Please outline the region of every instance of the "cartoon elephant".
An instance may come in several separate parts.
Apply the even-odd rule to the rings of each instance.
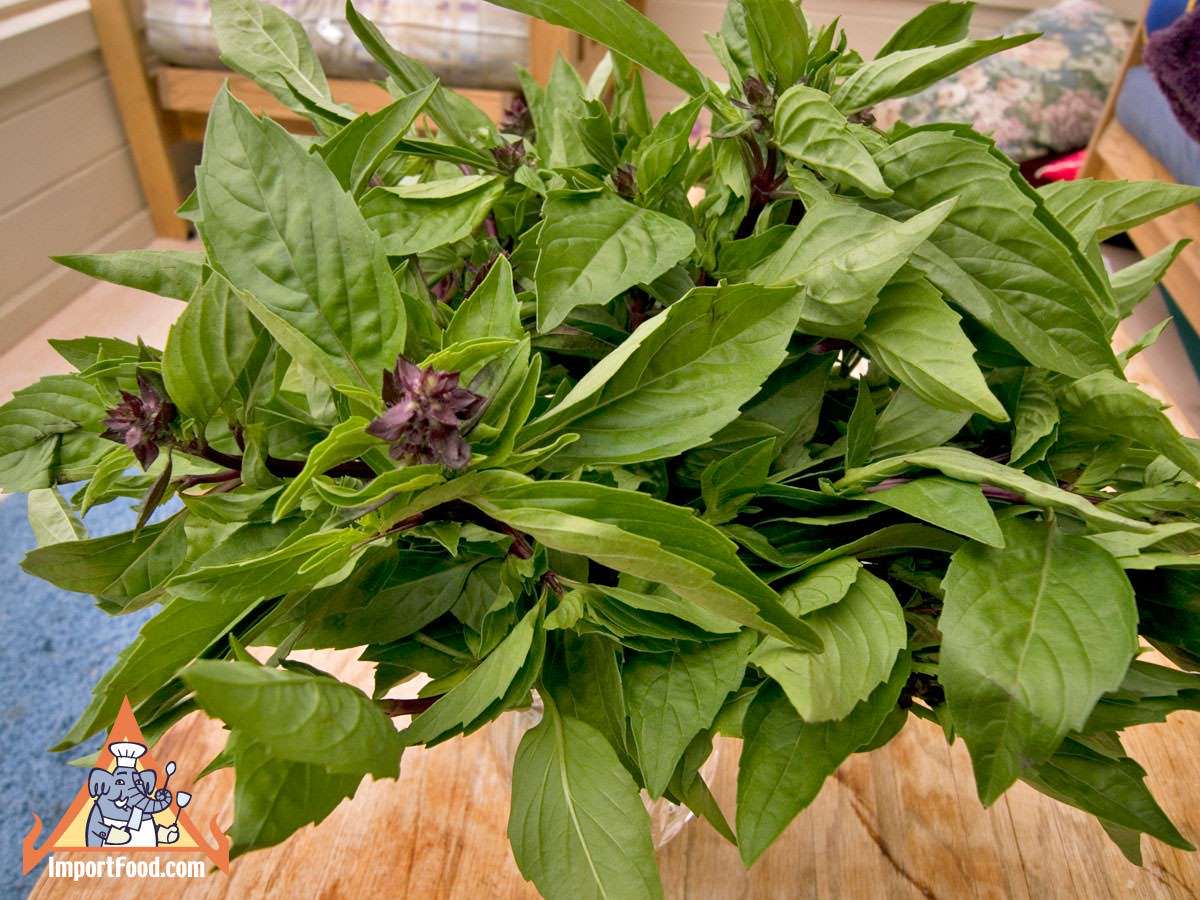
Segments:
[[[164,788],[155,791],[157,775],[153,770],[136,770],[136,760],[147,750],[143,745],[130,742],[120,742],[109,746],[117,762],[112,772],[102,768],[92,768],[88,778],[88,789],[93,801],[86,828],[86,843],[88,847],[111,846],[144,847],[175,843],[179,836],[178,825],[162,826],[155,823],[153,816],[171,806],[172,793]]]

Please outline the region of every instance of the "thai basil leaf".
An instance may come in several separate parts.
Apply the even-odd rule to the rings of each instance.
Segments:
[[[1070,231],[1082,245],[1094,240],[1102,241],[1177,208],[1200,200],[1200,187],[1162,182],[1096,181],[1091,178],[1052,183],[1039,189],[1048,209],[1060,223]]]
[[[685,750],[696,735],[710,726],[728,694],[741,685],[751,644],[748,632],[736,637],[718,642],[681,645],[679,650],[670,654],[640,653],[627,659],[622,670],[622,680],[632,733],[646,787],[652,797],[658,797],[665,791]]]
[[[927,46],[893,52],[862,65],[840,84],[833,93],[833,102],[846,113],[866,108],[886,99],[911,95],[983,58],[1026,43],[1036,38],[1038,34],[1024,34],[1010,37],[1000,37],[982,40],[963,40],[940,46]]]
[[[231,396],[259,347],[262,329],[250,314],[245,301],[222,276],[212,273],[198,289],[169,332],[162,362],[162,375],[170,398],[183,414],[192,418],[202,427],[221,412],[232,411]]]
[[[379,240],[330,171],[273,121],[257,118],[223,88],[209,117],[205,143],[210,148],[196,174],[203,219],[199,229],[214,263],[229,280],[247,293],[243,295],[253,314],[294,358],[333,384],[354,384],[377,392],[383,369],[392,365],[405,340],[404,307]]]
[[[94,278],[179,300],[189,300],[203,281],[205,264],[204,253],[191,251],[152,250],[130,250],[100,254],[53,256],[55,262]]]
[[[844,115],[835,107],[826,93],[804,85],[797,85],[784,92],[777,102],[774,123],[774,139],[780,150],[792,158],[804,163],[839,184],[863,191],[867,196],[877,198],[890,196],[892,192],[884,182],[871,155],[850,129]],[[789,0],[781,0],[784,6],[791,7]]]
[[[562,192],[551,194],[544,207],[544,221],[537,242],[539,253],[535,277],[538,307],[538,331],[547,332],[561,324],[576,306],[603,304],[630,287],[655,280],[682,259],[690,255],[695,246],[695,236],[688,226],[671,216],[638,207],[606,191],[578,193]]]
[[[369,225],[382,236],[382,245],[390,256],[403,256],[423,253],[465,238],[481,225],[504,190],[504,180],[498,175],[467,175],[449,179],[390,187],[373,187],[364,195],[362,202],[362,213]]]
[[[802,718],[809,723],[843,719],[882,682],[886,680],[907,638],[902,609],[891,587],[884,581],[861,568],[844,596],[834,603],[806,614],[803,620],[820,635],[824,646],[819,653],[804,652],[771,638],[764,640],[751,657],[751,661],[779,684]]]
[[[992,547],[1003,547],[1004,543],[996,517],[978,485],[949,478],[928,476],[873,492],[863,498],[880,503],[924,521]]]
[[[955,2],[951,0],[945,0],[928,6],[897,29],[875,56],[877,60],[896,52],[932,46],[943,46],[962,41],[967,37],[974,6],[973,2]]]
[[[908,653],[899,656],[888,680],[874,689],[868,699],[858,704],[850,714],[839,721],[805,723],[781,688],[769,682],[753,697],[743,723],[744,745],[738,771],[736,826],[742,860],[748,867],[763,853],[797,815],[815,799],[824,782],[844,760],[872,738],[895,705],[909,673]]]
[[[752,574],[737,558],[733,544],[717,530],[680,507],[658,501],[643,494],[585,483],[549,481],[483,489],[479,495],[464,498],[500,521],[529,534],[548,547],[584,556],[625,573],[664,584],[682,597],[724,617],[802,647],[820,649],[810,629],[785,610],[774,591]]]
[[[764,289],[750,284],[698,289],[642,325],[577,383],[566,397],[523,430],[517,443],[524,448],[565,430],[581,436],[553,460],[554,468],[567,468],[584,463],[629,463],[668,457],[700,445],[737,417],[739,407],[751,398],[784,356],[789,336],[796,323],[800,297],[788,289]],[[672,409],[672,422],[664,423],[659,412],[666,407]]]
[[[1166,271],[1186,246],[1190,243],[1190,239],[1181,239],[1154,254],[1126,267],[1111,275],[1111,284],[1119,316],[1123,318],[1131,314],[1136,306],[1146,298],[1155,285],[1159,283]]]
[[[285,105],[304,115],[316,109],[321,118],[340,125],[353,115],[348,109],[334,102],[325,75],[301,24],[278,7],[258,0],[212,0],[212,25],[223,63],[230,68],[258,82]]]
[[[47,376],[29,387],[17,391],[9,402],[0,407],[0,489],[15,492],[48,487],[61,479],[63,461],[59,452],[64,437],[80,432],[100,432],[105,409],[103,398],[95,387],[76,375]],[[102,442],[106,453],[111,445]]]
[[[525,336],[520,317],[520,306],[514,289],[512,268],[507,258],[499,256],[484,279],[457,309],[445,333],[446,345],[468,340],[491,337],[500,337],[520,339]]]
[[[520,871],[548,898],[662,898],[662,892],[650,837],[650,822],[636,785],[603,735],[590,725],[561,713],[549,702],[542,722],[522,737],[514,766],[508,837]]]
[[[199,660],[184,671],[183,679],[195,692],[201,708],[225,721],[232,729],[265,746],[276,759],[323,766],[331,773],[368,774],[378,777],[397,777],[402,746],[399,736],[384,713],[358,689],[331,678],[269,668],[245,662]]]
[[[86,540],[88,536],[86,529],[78,515],[56,488],[44,488],[30,491],[27,498],[27,516],[38,547],[43,547],[59,543]]]
[[[875,361],[924,400],[942,409],[980,413],[996,421],[1007,421],[1008,415],[990,390],[974,358],[975,347],[959,327],[960,318],[942,299],[939,293],[924,277],[907,278],[908,270],[881,290],[858,341]],[[933,333],[939,336],[937,341],[928,340]]]
[[[1112,556],[1089,540],[1064,533],[1055,525],[1010,517],[1002,525],[1005,545],[1002,550],[969,543],[954,554],[944,582],[945,604],[938,623],[942,634],[939,674],[956,732],[964,738],[972,757],[980,799],[987,806],[1014,782],[1051,757],[1069,731],[1081,729],[1101,695],[1120,686],[1137,645],[1137,615],[1129,582]]]

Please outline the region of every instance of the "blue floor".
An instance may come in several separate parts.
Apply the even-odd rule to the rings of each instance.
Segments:
[[[24,897],[33,885],[39,870],[23,878],[20,873],[21,844],[36,811],[44,821],[43,839],[63,814],[85,777],[85,771],[68,765],[68,757],[82,755],[82,751],[63,756],[46,751],[66,732],[89,701],[92,687],[154,610],[150,609],[115,618],[96,609],[89,596],[65,592],[23,573],[19,567],[20,559],[36,544],[25,517],[25,499],[21,496],[0,497],[0,616],[0,702],[0,745],[9,763],[0,773],[0,806],[8,823],[0,847],[0,897]],[[98,536],[132,528],[136,518],[130,501],[118,501],[91,511],[85,520],[91,535]],[[95,750],[104,736],[97,736],[86,749]]]

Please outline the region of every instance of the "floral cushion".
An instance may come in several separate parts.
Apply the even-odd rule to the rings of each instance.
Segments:
[[[1087,143],[1130,43],[1130,30],[1110,9],[1094,0],[1068,0],[1020,18],[1011,24],[1007,32],[1042,32],[1041,38],[984,60],[914,96],[882,103],[874,109],[878,125],[886,130],[900,120],[916,125],[942,121],[971,123],[976,130],[993,136],[999,147],[1017,161],[1080,148]]]

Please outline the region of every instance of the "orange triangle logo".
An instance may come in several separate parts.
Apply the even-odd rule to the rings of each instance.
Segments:
[[[211,844],[186,810],[192,796],[184,791],[171,791],[168,786],[175,767],[173,761],[162,769],[151,754],[128,699],[125,698],[102,750],[66,813],[40,848],[34,846],[44,827],[41,818],[34,813],[34,823],[23,842],[23,874],[27,874],[51,851],[115,853],[203,853],[221,870],[228,873],[231,841],[218,827],[215,814],[210,821]]]

